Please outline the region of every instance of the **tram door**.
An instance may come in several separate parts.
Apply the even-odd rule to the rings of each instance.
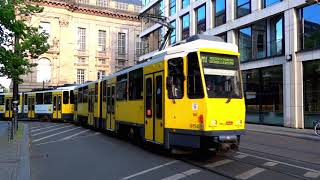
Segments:
[[[5,117],[8,118],[12,118],[12,111],[13,109],[12,98],[6,98],[5,107],[6,105],[5,110]]]
[[[145,76],[145,131],[145,139],[156,142],[157,143],[163,144],[164,138],[164,131],[163,108],[163,98],[164,100],[163,91],[163,72],[157,72],[159,73],[150,74]]]
[[[28,97],[28,118],[32,119],[35,118],[35,97]]]
[[[113,84],[107,86],[107,123],[106,128],[109,130],[114,130],[115,128],[115,85]]]
[[[62,95],[60,94],[56,94],[58,95],[53,95],[53,119],[61,119],[62,117]]]

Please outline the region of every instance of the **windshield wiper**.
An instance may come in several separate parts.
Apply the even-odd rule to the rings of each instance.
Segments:
[[[233,94],[231,90],[228,96],[228,98],[226,102],[227,103],[231,102],[232,96]]]

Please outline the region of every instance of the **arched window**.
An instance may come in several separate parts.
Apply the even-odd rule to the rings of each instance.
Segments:
[[[51,68],[50,61],[46,58],[41,58],[38,62],[37,69],[36,67],[37,73],[37,82],[44,82],[42,81],[49,82],[51,79]]]

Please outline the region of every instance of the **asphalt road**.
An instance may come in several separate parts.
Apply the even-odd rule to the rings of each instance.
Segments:
[[[29,122],[30,127],[31,145],[31,176],[32,180],[69,180],[74,179],[78,180],[99,179],[107,180],[130,179],[153,180],[164,179],[166,180],[191,179],[199,180],[214,179],[279,179],[283,180],[290,179],[320,179],[320,143],[315,141],[299,139],[283,136],[253,132],[249,132],[242,137],[240,150],[237,152],[232,152],[225,154],[218,154],[213,156],[179,155],[170,155],[161,151],[151,151],[150,148],[143,148],[124,140],[67,123]]]

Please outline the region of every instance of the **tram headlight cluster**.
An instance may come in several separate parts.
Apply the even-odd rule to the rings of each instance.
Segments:
[[[242,125],[242,120],[238,120],[237,123],[237,125]]]
[[[214,127],[217,126],[217,120],[211,120],[210,127]]]

